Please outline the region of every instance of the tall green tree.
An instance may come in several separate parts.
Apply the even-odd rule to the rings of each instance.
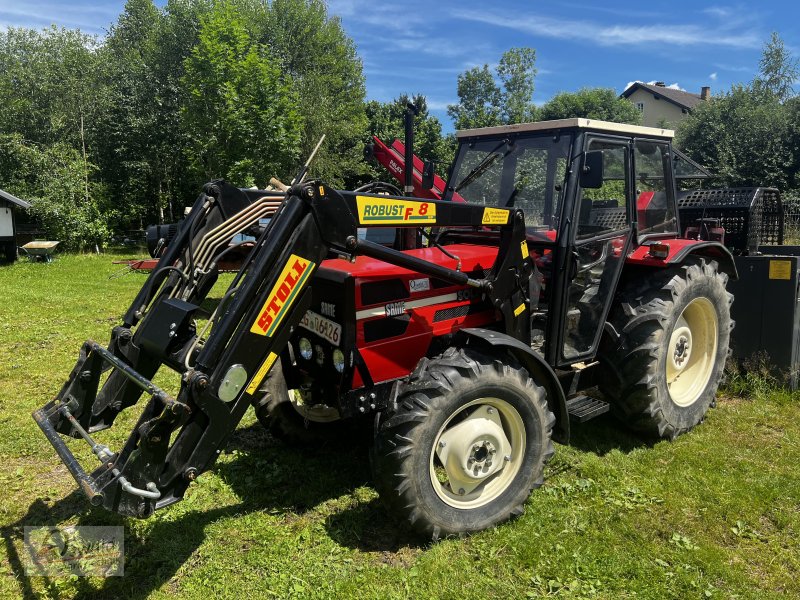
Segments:
[[[532,101],[536,71],[535,64],[535,51],[530,48],[512,48],[503,54],[496,70],[496,78],[487,64],[467,70],[458,76],[457,91],[459,103],[448,106],[448,114],[453,119],[456,129],[466,129],[533,120],[536,114],[536,108]]]
[[[781,37],[774,31],[769,40],[764,46],[759,64],[760,68],[759,74],[753,83],[753,89],[773,96],[782,103],[795,95],[794,86],[800,77],[800,62],[790,53]]]
[[[536,108],[532,101],[535,87],[535,78],[537,71],[535,67],[536,54],[533,48],[512,48],[502,55],[497,70],[497,74],[502,84],[502,115],[505,123],[519,123],[533,121],[536,117]]]
[[[163,219],[163,207],[171,204],[166,189],[165,162],[174,158],[181,141],[169,128],[170,116],[161,101],[160,82],[156,74],[163,16],[151,0],[128,0],[122,13],[110,30],[102,51],[100,71],[107,91],[108,107],[102,116],[97,144],[101,151],[98,160],[103,178],[107,183],[113,196],[125,209],[124,220],[130,222],[138,218],[157,215],[160,223]]]
[[[785,189],[793,179],[790,167],[794,161],[791,150],[789,113],[783,105],[746,85],[735,85],[731,90],[700,105],[682,122],[678,130],[677,144],[692,158],[710,169],[717,177],[717,184],[731,186],[767,185]]]
[[[184,127],[191,141],[187,152],[193,168],[206,179],[223,177],[240,186],[265,185],[271,176],[286,177],[298,160],[302,121],[296,108],[297,96],[263,45],[255,43],[248,34],[243,21],[230,2],[218,2],[201,20],[198,42],[185,62],[182,86],[186,103],[183,111]]]
[[[539,108],[539,119],[544,120],[552,120],[578,117],[633,124],[641,124],[641,114],[632,103],[619,97],[612,88],[584,88],[576,92],[563,92],[556,95]]]
[[[792,88],[798,73],[797,59],[790,54],[778,35],[774,33],[764,47],[760,63],[760,73],[751,83],[733,85],[730,90],[698,106],[681,124],[678,130],[677,144],[693,158],[708,168],[717,178],[716,184],[728,186],[774,186],[784,191],[800,186],[800,146],[798,142],[800,106]]]
[[[276,0],[266,3],[261,0],[237,0],[252,36],[261,44],[269,49],[271,55],[291,82],[298,99],[297,108],[303,119],[303,131],[298,149],[300,161],[305,161],[323,133],[327,136],[311,167],[310,176],[321,178],[337,186],[349,187],[363,178],[366,167],[362,158],[363,145],[367,124],[365,109],[365,85],[362,63],[352,39],[347,36],[338,17],[330,16],[324,0]]]

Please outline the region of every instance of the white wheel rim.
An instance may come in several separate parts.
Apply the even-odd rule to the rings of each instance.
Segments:
[[[696,402],[706,388],[714,370],[716,359],[718,340],[718,318],[713,303],[705,297],[693,299],[682,311],[670,336],[666,359],[666,374],[668,389],[673,402],[679,406],[686,407]]]
[[[303,394],[300,390],[289,390],[289,396],[294,409],[307,421],[319,423],[328,423],[340,420],[341,416],[337,408],[322,404],[307,405],[304,401]]]
[[[524,423],[517,410],[506,401],[496,398],[480,398],[467,403],[447,419],[436,435],[429,462],[431,483],[438,497],[450,506],[461,509],[471,509],[483,506],[500,496],[513,482],[520,470],[526,444]]]

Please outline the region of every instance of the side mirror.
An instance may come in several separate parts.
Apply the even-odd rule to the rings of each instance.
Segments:
[[[584,153],[580,177],[580,186],[585,189],[597,189],[603,186],[603,154],[601,150],[588,151]]]
[[[432,189],[434,186],[435,169],[436,163],[432,161],[425,161],[423,167],[422,180],[421,184],[423,189],[428,190]]]

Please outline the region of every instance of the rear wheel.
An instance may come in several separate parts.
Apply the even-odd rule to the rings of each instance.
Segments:
[[[671,439],[689,430],[702,421],[709,407],[713,404],[728,354],[730,334],[733,324],[730,318],[730,307],[733,297],[726,290],[727,276],[719,272],[716,262],[695,258],[685,264],[630,287],[621,293],[621,301],[609,317],[620,337],[615,341],[606,340],[600,356],[609,367],[603,389],[620,417],[636,430],[655,436]]]
[[[532,489],[541,486],[544,466],[554,452],[550,434],[555,420],[547,405],[544,390],[533,382],[527,372],[505,355],[500,360],[471,349],[450,349],[434,360],[424,359],[399,392],[396,412],[386,417],[379,427],[372,460],[375,483],[382,498],[394,514],[400,515],[422,534],[433,539],[481,530],[520,514]]]

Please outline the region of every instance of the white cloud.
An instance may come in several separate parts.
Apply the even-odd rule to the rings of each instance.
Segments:
[[[713,66],[719,70],[735,72],[749,73],[753,71],[752,67],[732,65],[727,64],[715,63]]]
[[[708,15],[721,19],[725,19],[733,15],[734,13],[733,9],[729,7],[717,6],[712,6],[701,11]]]
[[[732,31],[730,24],[715,28],[705,27],[693,24],[676,25],[656,24],[637,25],[633,24],[606,24],[589,21],[570,20],[531,14],[527,16],[518,15],[511,17],[485,12],[463,10],[454,12],[454,16],[461,19],[515,30],[534,35],[553,38],[578,40],[605,46],[629,46],[646,44],[653,47],[658,44],[665,44],[679,46],[707,46],[712,45],[736,48],[760,48],[761,40],[753,31],[743,28],[739,31]]]
[[[457,104],[459,100],[456,98],[449,100],[439,100],[431,98],[426,98],[427,106],[429,110],[434,111],[443,111],[447,110],[448,106],[453,104]]]
[[[714,72],[709,75],[709,79],[712,81],[717,81],[718,77],[718,73],[716,72]]]

